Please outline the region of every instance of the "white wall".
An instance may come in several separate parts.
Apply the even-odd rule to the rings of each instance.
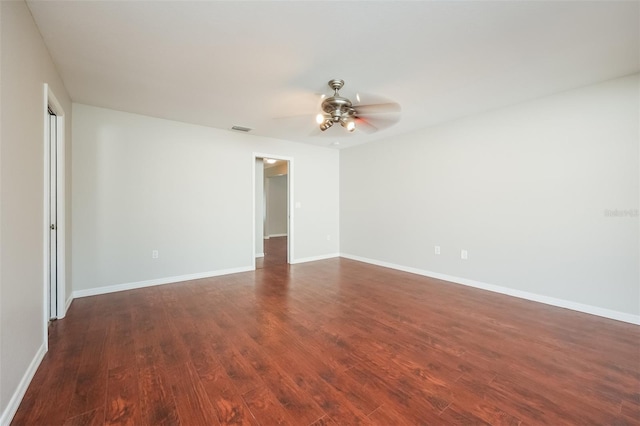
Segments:
[[[442,274],[467,282],[494,285],[515,293],[538,295],[561,301],[632,319],[640,314],[639,255],[639,87],[639,76],[634,75],[571,91],[437,126],[404,136],[343,150],[340,157],[341,253],[433,275]],[[625,210],[634,216],[606,217],[605,210]],[[460,249],[468,250],[469,260],[460,260]],[[441,245],[442,255],[434,255],[434,245]]]
[[[288,205],[287,200],[287,184],[288,178],[286,174],[279,176],[272,176],[265,179],[266,197],[266,224],[267,236],[282,236],[287,234],[287,209]]]
[[[338,235],[338,182],[339,156],[336,150],[259,137],[82,105],[74,104],[73,179],[73,266],[75,295],[98,293],[97,288],[184,276],[245,270],[253,266],[255,251],[253,240],[253,184],[254,152],[294,158],[295,199],[303,206],[295,211],[294,262],[310,257],[335,255],[339,252],[337,240],[327,241],[326,234]],[[152,259],[152,250],[159,250],[159,259]]]
[[[0,3],[1,35],[1,75],[0,186],[0,295],[0,424],[4,425],[10,421],[30,380],[44,353],[45,343],[44,247],[45,243],[44,198],[44,83],[48,84],[65,111],[67,154],[70,154],[71,105],[65,89],[58,75],[25,3],[4,1]],[[66,223],[66,232],[70,239],[70,223]],[[66,173],[66,182],[71,182],[70,174]],[[70,281],[70,269],[66,277]],[[70,156],[66,160],[70,165]]]

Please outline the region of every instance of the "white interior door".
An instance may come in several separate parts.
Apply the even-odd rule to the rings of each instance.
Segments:
[[[49,157],[50,161],[49,174],[49,200],[50,234],[49,243],[50,251],[49,262],[49,284],[48,295],[49,319],[57,318],[58,314],[57,310],[58,302],[57,298],[58,294],[57,251],[58,247],[57,240],[57,117],[49,108]]]

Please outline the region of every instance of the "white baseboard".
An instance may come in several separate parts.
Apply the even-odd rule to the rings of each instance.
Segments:
[[[640,325],[640,316],[599,307],[551,297],[505,287],[481,282],[469,279],[452,276],[420,269],[353,255],[342,253],[339,256],[349,259],[416,274],[490,291],[537,302],[607,318],[633,324]]]
[[[285,233],[283,234],[270,234],[264,238],[266,239],[278,237],[285,237],[289,234]]]
[[[77,290],[73,292],[73,297],[78,298],[104,294],[146,287],[161,285],[212,277],[244,272],[253,271],[254,267],[248,266],[246,267],[233,268],[215,271],[178,276],[162,278],[150,280],[113,285],[81,290]]]
[[[13,394],[6,408],[2,413],[0,417],[0,426],[9,426],[18,409],[21,402],[40,364],[46,353],[46,349],[44,344],[42,344],[36,353],[14,393]]]
[[[261,258],[265,256],[265,254],[263,253],[257,253],[259,254],[255,254],[256,259],[257,258]]]
[[[340,253],[332,253],[334,254],[329,254],[317,256],[308,257],[304,258],[294,259],[289,263],[293,264],[296,264],[309,262],[323,260],[333,258],[340,257]]]
[[[65,304],[65,316],[67,311],[68,312],[69,309],[74,298],[72,294],[67,300]]]
[[[73,295],[72,295],[65,301],[64,311],[60,313],[57,317],[58,321],[60,319],[63,319],[68,311],[73,300]]]

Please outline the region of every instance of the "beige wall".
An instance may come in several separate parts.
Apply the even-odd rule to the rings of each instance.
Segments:
[[[67,154],[71,154],[71,103],[25,3],[21,1],[1,1],[0,5],[1,33],[1,72],[0,191],[0,408],[2,424],[10,420],[30,377],[42,356],[45,347],[44,280],[45,263],[43,259],[45,239],[44,206],[44,83],[48,83],[66,113],[66,130]],[[70,228],[68,222],[66,228],[70,238]],[[70,173],[66,181],[70,184]]]

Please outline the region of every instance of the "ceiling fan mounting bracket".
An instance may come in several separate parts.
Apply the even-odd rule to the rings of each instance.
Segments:
[[[328,82],[329,87],[336,91],[342,89],[342,88],[344,85],[344,81],[340,79],[333,79]]]

